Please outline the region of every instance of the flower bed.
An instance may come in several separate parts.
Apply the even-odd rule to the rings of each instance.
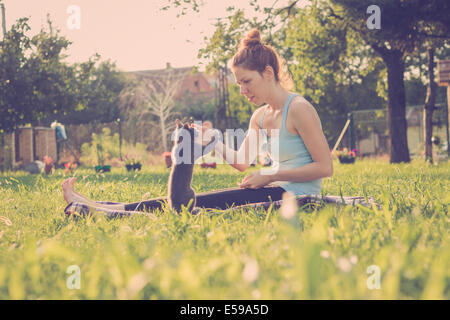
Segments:
[[[337,150],[336,153],[335,153],[338,158],[339,162],[343,164],[352,164],[355,162],[356,158],[356,154],[357,150],[355,149],[351,150],[351,151],[346,148],[341,149],[343,150]]]

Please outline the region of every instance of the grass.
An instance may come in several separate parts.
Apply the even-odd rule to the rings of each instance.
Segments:
[[[194,217],[185,212],[178,216],[168,210],[156,213],[159,218],[155,221],[141,216],[109,220],[101,216],[77,220],[66,218],[63,213],[65,205],[59,186],[65,177],[63,170],[50,175],[31,175],[21,172],[0,174],[0,245],[0,299],[417,299],[450,299],[450,249],[448,208],[450,203],[450,164],[429,165],[417,160],[409,164],[391,164],[374,160],[359,160],[353,165],[334,164],[335,176],[324,180],[323,193],[333,195],[365,195],[374,197],[382,208],[348,207],[331,205],[319,210],[299,210],[292,220],[283,219],[279,211],[251,210],[213,215],[204,213]],[[127,173],[125,168],[114,168],[110,174],[95,174],[92,169],[80,169],[76,171],[78,190],[92,199],[131,202],[166,194],[169,170],[162,167],[148,167],[137,173]],[[233,186],[246,175],[226,166],[219,166],[216,170],[195,168],[193,187],[198,192]],[[76,273],[69,267],[74,265],[79,268],[80,289],[68,289]],[[367,286],[374,283],[376,275],[368,266],[376,266],[380,272],[380,289]]]

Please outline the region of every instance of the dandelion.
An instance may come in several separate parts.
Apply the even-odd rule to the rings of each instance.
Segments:
[[[243,280],[249,283],[251,283],[257,280],[259,273],[259,267],[258,262],[254,259],[249,259],[246,263],[244,269],[242,273]]]
[[[358,257],[355,255],[351,255],[349,259],[350,259],[351,264],[355,265],[358,261]]]
[[[252,294],[252,297],[257,300],[259,300],[261,298],[261,294],[259,290],[258,289],[254,289],[251,294]]]
[[[281,215],[284,219],[289,220],[293,218],[294,218],[297,212],[298,206],[296,199],[296,198],[292,193],[286,192],[282,195]]]
[[[127,290],[127,298],[131,298],[136,297],[137,294],[147,285],[148,281],[148,280],[147,276],[143,273],[138,273],[133,276],[129,281],[127,285],[126,292]]]
[[[340,257],[337,262],[338,266],[343,272],[347,273],[351,271],[352,267],[352,265],[348,259],[346,258]]]

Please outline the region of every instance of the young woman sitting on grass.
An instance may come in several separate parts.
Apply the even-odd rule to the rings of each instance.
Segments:
[[[289,92],[287,84],[293,83],[282,71],[279,57],[273,48],[261,42],[259,30],[252,30],[242,42],[238,51],[233,57],[232,70],[237,83],[240,87],[240,93],[256,105],[264,105],[255,110],[250,120],[248,132],[238,152],[230,149],[220,141],[215,144],[216,155],[223,158],[228,164],[240,171],[245,171],[256,158],[256,152],[252,152],[252,141],[249,133],[254,132],[258,138],[260,131],[269,141],[274,134],[273,139],[277,139],[279,150],[272,153],[272,174],[257,171],[247,176],[239,183],[239,187],[196,194],[196,207],[225,209],[229,206],[280,200],[283,193],[287,191],[295,195],[320,195],[322,179],[333,175],[332,161],[329,147],[323,133],[317,112],[307,100],[297,94]],[[67,202],[75,201],[113,210],[138,211],[150,211],[161,208],[161,198],[130,204],[118,204],[106,205],[91,201],[75,192],[73,187],[74,179],[68,179],[63,184],[64,195]],[[209,127],[196,128],[205,132]]]

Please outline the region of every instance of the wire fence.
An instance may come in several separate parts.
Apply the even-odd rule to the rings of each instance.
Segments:
[[[350,149],[352,146],[352,139],[354,139],[353,145],[355,146],[360,156],[382,155],[389,154],[390,143],[386,109],[369,109],[367,110],[358,110],[352,112],[353,118],[353,138],[351,130],[347,130],[339,147],[341,148],[345,147]],[[422,155],[424,149],[425,137],[424,132],[425,128],[424,117],[424,109],[423,105],[417,105],[413,106],[407,106],[406,111],[408,148],[412,156],[418,156]],[[448,112],[446,103],[438,103],[433,113],[433,135],[439,138],[440,142],[437,146],[438,151],[442,151],[446,150],[447,140]]]

